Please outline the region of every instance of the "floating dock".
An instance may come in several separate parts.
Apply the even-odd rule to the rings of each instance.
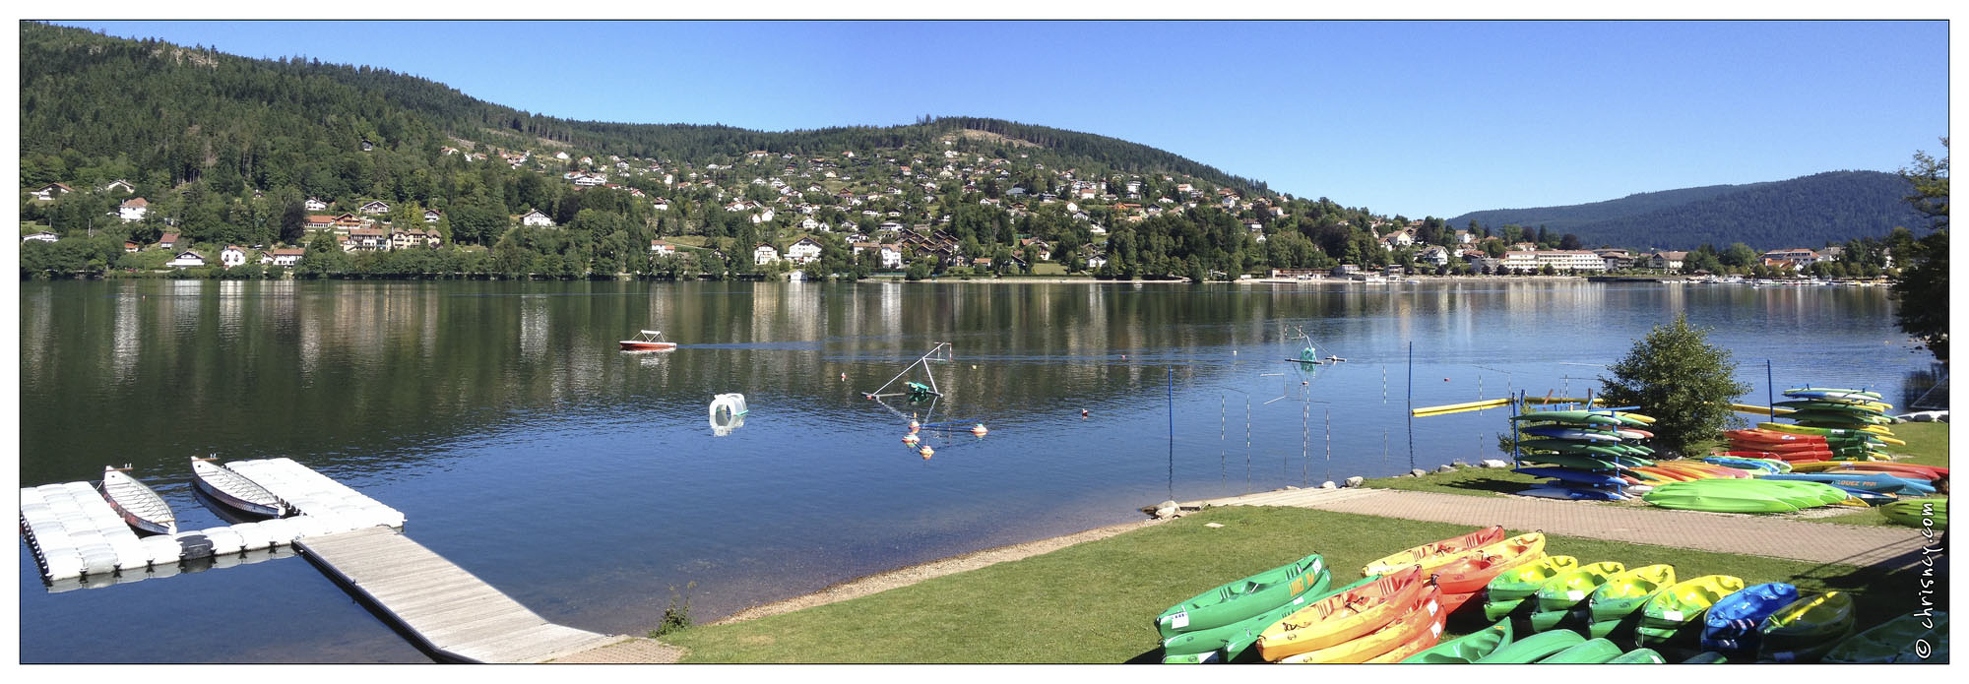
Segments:
[[[378,526],[331,535],[301,539],[295,543],[303,556],[383,617],[400,627],[400,632],[438,660],[473,663],[541,663],[623,641],[631,637],[600,634],[554,624],[394,529]]]
[[[44,579],[55,589],[95,586],[236,563],[257,551],[277,552],[297,539],[378,526],[402,528],[404,515],[288,458],[233,462],[226,465],[292,504],[299,515],[139,538],[89,482],[69,482],[21,489],[21,526]]]

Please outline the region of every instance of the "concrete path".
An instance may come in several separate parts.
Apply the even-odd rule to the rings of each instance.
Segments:
[[[1247,505],[1296,506],[1322,510],[1478,526],[1501,525],[1510,530],[1541,531],[1552,534],[1827,563],[1898,568],[1919,563],[1925,539],[1919,529],[1896,526],[1872,527],[1817,523],[1781,517],[1674,510],[1598,501],[1571,501],[1507,495],[1480,496],[1384,489],[1351,488],[1284,490],[1187,503],[1183,507]]]

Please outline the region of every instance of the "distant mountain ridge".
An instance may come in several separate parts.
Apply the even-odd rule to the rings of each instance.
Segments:
[[[1620,199],[1577,205],[1470,212],[1447,220],[1452,228],[1465,228],[1472,220],[1495,231],[1508,223],[1535,229],[1542,226],[1554,235],[1575,234],[1588,246],[1608,245],[1645,248],[1692,249],[1706,243],[1720,248],[1739,241],[1764,250],[1786,246],[1815,248],[1860,237],[1882,237],[1898,226],[1924,226],[1924,219],[1902,199],[1912,190],[1899,175],[1875,171],[1832,171],[1787,180],[1737,185],[1717,185],[1635,194]]]

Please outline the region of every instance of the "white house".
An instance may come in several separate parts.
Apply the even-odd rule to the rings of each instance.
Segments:
[[[326,202],[314,197],[309,197],[304,202],[305,209],[309,211],[323,211],[327,209],[328,205]]]
[[[762,265],[773,263],[779,261],[780,257],[778,250],[769,244],[762,243],[756,246],[754,253],[755,264]]]
[[[148,202],[144,198],[138,197],[123,201],[119,206],[119,218],[126,222],[141,221],[147,212]]]
[[[291,267],[296,265],[305,252],[304,248],[276,248],[267,252],[263,252],[259,263],[285,267]]]
[[[652,240],[650,244],[650,251],[653,256],[674,256],[676,251],[674,246],[662,240]]]
[[[442,219],[442,213],[434,209],[429,209],[424,212],[423,219],[426,223],[436,223]]]
[[[543,213],[537,210],[533,210],[524,215],[520,218],[520,222],[526,226],[552,227],[556,224],[552,219]]]
[[[1687,254],[1687,251],[1658,251],[1647,258],[1647,267],[1654,270],[1671,271],[1680,271]]]
[[[383,215],[389,213],[390,208],[388,204],[381,201],[372,201],[362,205],[359,209],[360,213],[371,215]]]
[[[197,267],[205,265],[205,261],[202,256],[194,251],[187,250],[178,254],[176,258],[164,265],[175,268]]]
[[[903,255],[898,245],[892,244],[882,244],[878,252],[883,268],[893,270],[903,268]]]
[[[36,200],[46,201],[54,199],[59,196],[73,191],[70,187],[60,183],[51,183],[34,191],[33,195]]]
[[[104,193],[117,193],[130,194],[135,192],[135,186],[125,180],[119,179],[106,184],[99,189]]]
[[[24,236],[21,242],[32,241],[54,242],[60,239],[58,235],[52,232],[43,231]]]
[[[246,262],[246,255],[244,249],[235,245],[227,245],[219,254],[221,264],[226,268],[230,268],[242,265]]]
[[[818,260],[822,252],[822,246],[816,241],[811,238],[804,237],[789,246],[786,252],[787,257],[796,263],[802,264],[811,263]]]

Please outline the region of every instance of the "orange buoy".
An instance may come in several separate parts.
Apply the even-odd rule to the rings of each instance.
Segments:
[[[981,423],[974,426],[971,431],[973,435],[981,437],[985,436],[988,432],[986,427]]]

